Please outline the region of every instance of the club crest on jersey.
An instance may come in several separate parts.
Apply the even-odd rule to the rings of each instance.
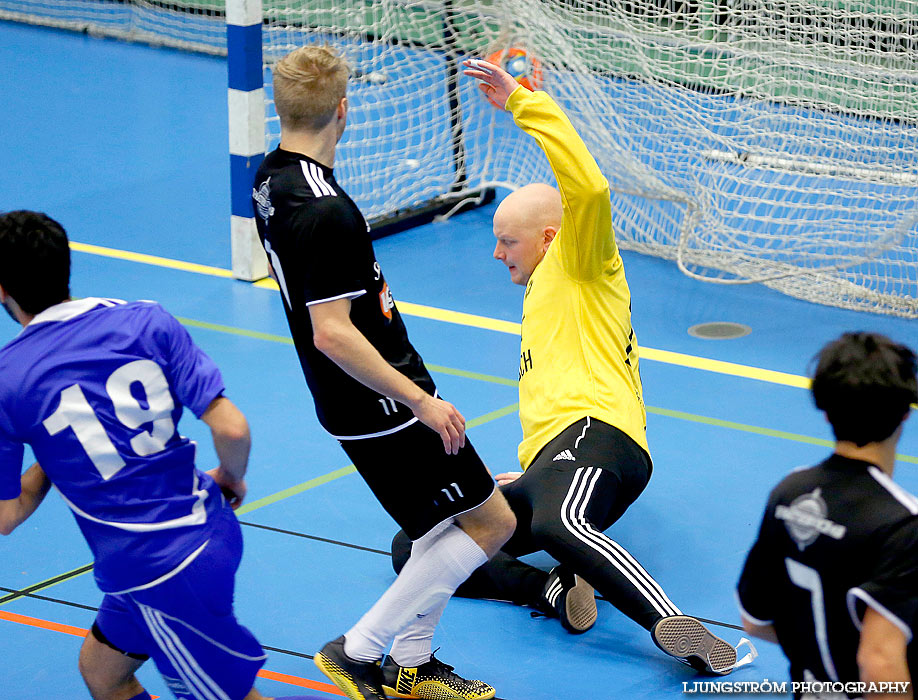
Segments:
[[[816,488],[813,492],[802,495],[793,500],[789,506],[778,505],[775,510],[775,518],[784,522],[786,529],[801,551],[814,542],[820,535],[824,535],[840,541],[846,533],[846,527],[827,519],[827,507],[825,501],[822,497],[820,488]]]
[[[393,297],[389,288],[386,282],[383,282],[383,287],[379,294],[380,305],[383,314],[388,320],[392,321],[392,310],[395,306]]]
[[[270,194],[270,176],[256,191],[253,187],[252,197],[255,202],[259,216],[261,216],[267,225],[269,217],[275,213],[275,208],[271,205]]]

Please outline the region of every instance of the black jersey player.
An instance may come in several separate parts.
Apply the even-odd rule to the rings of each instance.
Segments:
[[[334,178],[335,150],[346,125],[348,68],[332,49],[312,46],[294,51],[274,66],[274,99],[281,122],[281,146],[266,157],[255,178],[253,199],[259,233],[281,292],[292,335],[322,426],[338,440],[382,505],[413,539],[411,559],[396,581],[352,629],[317,653],[316,664],[352,699],[382,699],[384,690],[402,697],[484,699],[494,697],[494,688],[480,681],[466,681],[431,655],[431,639],[439,617],[456,587],[501,547],[513,530],[514,518],[487,469],[466,439],[464,418],[455,407],[440,398],[423,362],[409,341],[397,307],[373,250],[366,220]],[[380,667],[377,663],[391,644],[388,661]]]
[[[860,697],[857,681],[907,682],[916,668],[911,629],[918,620],[918,500],[892,481],[896,450],[911,403],[916,400],[916,360],[913,351],[876,334],[850,333],[827,345],[819,354],[812,389],[817,407],[825,413],[837,439],[833,454],[816,466],[795,470],[770,493],[758,537],[748,556],[737,590],[745,628],[752,634],[779,643],[789,659],[792,681],[833,684],[813,687],[839,693],[830,697]],[[802,685],[796,695],[807,697]]]

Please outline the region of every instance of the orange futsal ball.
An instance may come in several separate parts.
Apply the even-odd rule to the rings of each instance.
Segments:
[[[537,90],[542,86],[543,78],[541,64],[537,58],[521,47],[512,47],[507,49],[499,50],[487,56],[487,61],[501,67],[523,86],[530,90]],[[502,108],[504,105],[495,105]]]

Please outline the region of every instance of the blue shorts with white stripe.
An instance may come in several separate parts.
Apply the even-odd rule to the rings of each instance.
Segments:
[[[108,643],[126,653],[151,657],[173,694],[181,700],[242,700],[251,689],[257,673],[267,659],[264,651],[252,633],[238,622],[233,613],[234,576],[242,555],[242,537],[238,522],[228,506],[219,513],[211,539],[189,565],[154,586],[121,594],[107,594],[95,621]]]

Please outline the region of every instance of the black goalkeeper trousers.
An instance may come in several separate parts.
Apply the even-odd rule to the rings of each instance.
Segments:
[[[591,418],[585,418],[569,427],[543,449],[521,478],[501,488],[517,518],[517,530],[498,554],[474,573],[456,592],[458,596],[501,600],[541,607],[542,593],[548,574],[515,558],[538,551],[545,551],[570,571],[583,577],[608,601],[644,628],[649,629],[662,617],[681,614],[656,581],[627,550],[603,532],[621,517],[647,485],[652,469],[649,457],[632,439],[614,427]],[[410,556],[411,541],[400,531],[392,542],[393,565],[398,572]]]

